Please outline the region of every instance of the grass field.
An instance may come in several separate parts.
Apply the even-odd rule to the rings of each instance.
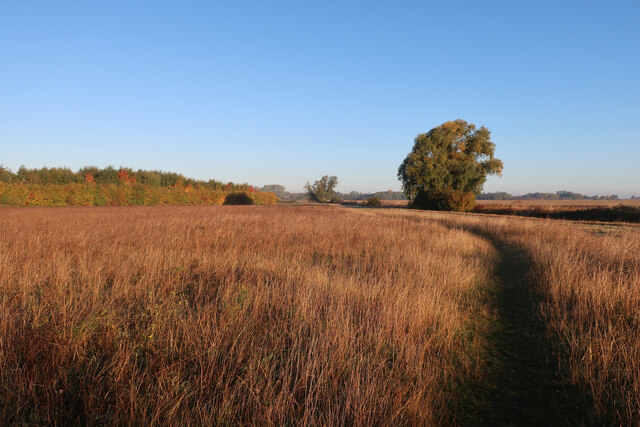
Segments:
[[[477,200],[473,212],[484,214],[535,217],[538,218],[580,221],[614,222],[640,223],[640,199],[623,199],[619,200]],[[404,208],[408,207],[408,201],[404,200],[385,201],[381,202],[383,208]],[[359,201],[345,201],[343,205],[352,206],[366,203]]]
[[[477,200],[476,204],[479,206],[517,206],[528,207],[551,206],[558,208],[574,208],[587,207],[591,208],[598,207],[609,207],[622,205],[629,206],[640,207],[640,199],[628,199],[606,200],[539,200],[532,199],[528,200]]]
[[[640,199],[626,199],[622,200],[494,200],[478,200],[474,212],[489,214],[510,215],[573,220],[615,222],[631,222],[636,223],[640,222]]]
[[[636,227],[600,226],[517,218],[328,206],[224,206],[216,207],[2,208],[0,212],[0,415],[1,423],[200,424],[458,424],[630,423],[640,417],[640,229]]]

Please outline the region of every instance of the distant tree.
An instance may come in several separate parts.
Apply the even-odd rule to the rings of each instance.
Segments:
[[[42,184],[40,176],[35,169],[28,169],[23,165],[21,165],[18,170],[16,174],[16,178],[17,182],[25,183],[29,183]]]
[[[382,203],[379,197],[377,196],[372,196],[367,199],[366,206],[373,207],[381,207],[382,205]]]
[[[11,171],[10,169],[6,168],[2,165],[0,163],[0,182],[13,182],[15,178],[15,176]]]
[[[132,171],[122,168],[118,171],[117,175],[119,183],[132,183],[136,181],[135,176],[130,172]]]
[[[261,189],[261,191],[266,192],[272,192],[277,196],[280,198],[284,197],[285,193],[285,187],[282,185],[274,184],[270,184],[272,185],[264,185]]]
[[[223,183],[213,179],[211,179],[208,181],[201,184],[204,186],[204,187],[217,190],[222,189],[224,184]]]
[[[366,198],[367,194],[362,193],[355,191],[350,191],[352,192],[346,193],[336,192],[339,198],[340,198],[344,200],[361,200],[365,198]]]
[[[98,167],[94,166],[85,166],[78,170],[77,175],[78,175],[83,178],[86,183],[86,178],[87,174],[89,174],[93,177],[94,181],[94,183],[100,183],[95,179],[96,175],[100,170]]]
[[[336,201],[338,198],[335,189],[338,184],[338,180],[336,176],[330,176],[326,175],[319,180],[315,181],[313,185],[309,185],[308,181],[304,188],[307,190],[307,195],[309,199],[318,202],[325,202]]]
[[[385,192],[378,192],[374,193],[374,196],[376,196],[380,198],[380,200],[405,200],[406,198],[405,194],[402,192],[396,192],[392,190],[388,190]]]
[[[476,194],[480,193],[488,175],[501,174],[503,166],[502,161],[494,157],[495,146],[490,139],[490,131],[484,126],[476,129],[475,125],[459,120],[446,122],[426,133],[420,134],[415,138],[413,148],[399,167],[398,176],[402,183],[404,192],[409,199],[412,207],[426,209],[457,210],[472,210]]]
[[[99,169],[93,173],[95,180],[98,184],[119,184],[118,175],[118,171],[112,166],[108,166],[105,168]]]
[[[162,184],[162,178],[161,174],[156,171],[147,171],[139,169],[135,174],[136,181],[142,184],[151,186],[156,187],[160,187]]]
[[[504,192],[494,192],[492,193],[483,193],[477,196],[478,201],[479,200],[509,200],[514,199],[514,196],[508,193]]]

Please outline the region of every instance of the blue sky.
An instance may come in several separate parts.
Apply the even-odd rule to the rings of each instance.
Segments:
[[[484,191],[525,192],[567,190],[593,194],[640,195],[640,1],[592,1],[344,2],[82,1],[0,0],[0,163],[14,170],[19,167],[109,165],[180,172],[190,177],[259,184],[279,183],[294,191],[325,174],[338,175],[340,191],[372,191],[401,188],[396,176],[398,166],[412,147],[414,137],[448,120],[460,118],[490,128],[497,155],[506,164],[502,178],[490,177]]]

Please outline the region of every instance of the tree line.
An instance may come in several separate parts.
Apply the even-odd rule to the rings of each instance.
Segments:
[[[136,206],[163,205],[275,204],[278,198],[273,192],[261,191],[248,184],[223,183],[215,180],[196,180],[187,178],[178,173],[140,170],[134,171],[130,168],[115,169],[112,165],[105,168],[85,167],[75,172],[68,168],[51,168],[29,169],[23,166],[15,173],[0,165],[0,205],[11,206],[115,206],[132,205]]]
[[[36,184],[56,184],[60,185],[89,183],[102,185],[106,184],[137,183],[154,187],[170,187],[178,185],[212,189],[212,190],[243,191],[253,187],[248,184],[225,183],[213,179],[207,180],[199,180],[188,178],[178,173],[154,170],[150,171],[139,169],[135,172],[132,168],[124,167],[116,168],[109,166],[102,168],[91,166],[84,167],[75,172],[66,167],[40,168],[28,168],[21,166],[15,173],[0,164],[0,182],[11,183]]]
[[[477,196],[477,200],[618,200],[618,195],[588,196],[578,193],[567,191],[557,191],[554,193],[548,193],[542,192],[528,193],[523,195],[517,196],[504,192],[483,193]]]

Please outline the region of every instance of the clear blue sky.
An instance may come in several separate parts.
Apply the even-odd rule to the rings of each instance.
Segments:
[[[262,184],[280,183],[292,192],[325,174],[339,176],[339,191],[371,191],[401,188],[395,174],[418,134],[457,117],[489,128],[505,167],[503,178],[489,178],[484,191],[524,192],[567,190],[593,194],[640,195],[640,1],[469,1],[465,2],[231,1],[73,1],[0,0],[0,162],[15,171],[19,167],[109,165],[180,172],[190,177]]]

